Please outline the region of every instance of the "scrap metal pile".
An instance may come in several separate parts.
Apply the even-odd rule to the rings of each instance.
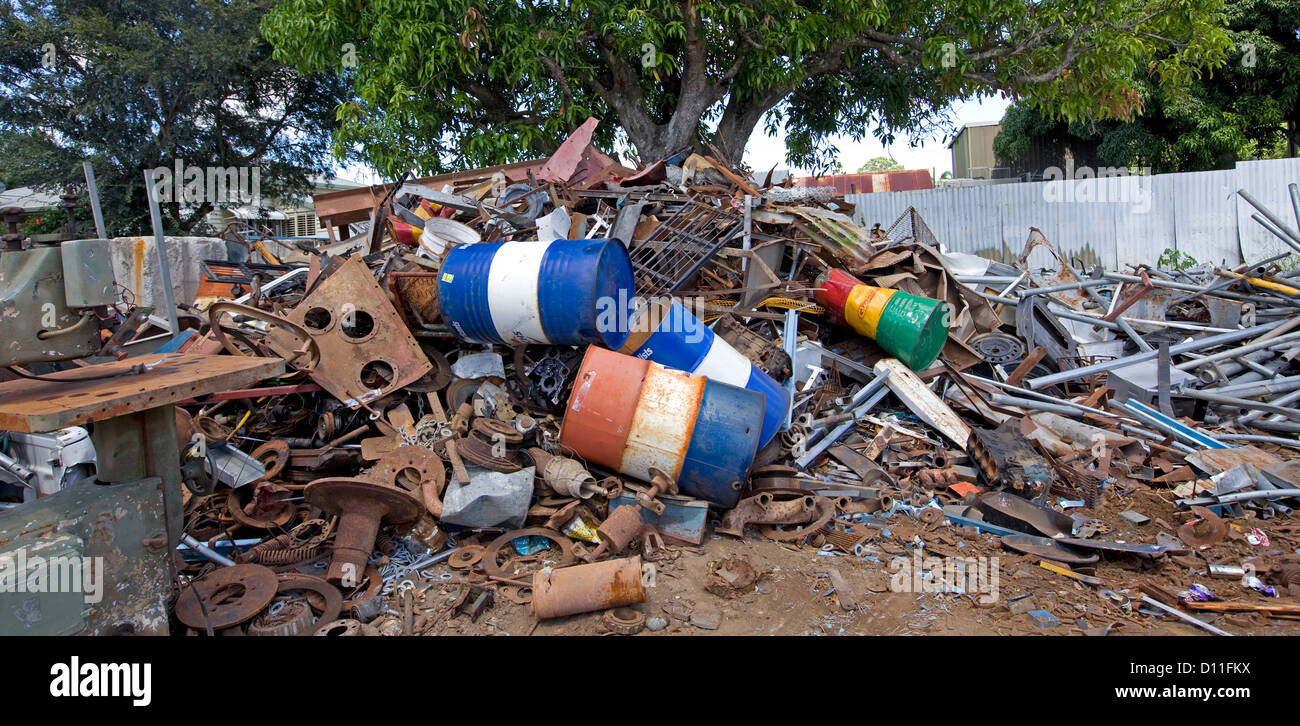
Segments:
[[[1300,574],[1290,507],[1300,500],[1300,471],[1291,457],[1300,446],[1300,372],[1291,368],[1300,347],[1300,295],[1274,261],[1226,269],[1077,271],[1057,256],[1054,271],[1029,266],[1031,251],[1056,252],[1036,229],[1016,265],[943,252],[917,213],[869,231],[851,222],[852,206],[819,190],[756,184],[711,157],[684,152],[639,170],[623,168],[590,146],[590,122],[548,161],[463,175],[438,188],[404,178],[368,205],[368,229],[307,254],[309,262],[252,274],[247,295],[205,305],[206,328],[185,351],[283,358],[290,373],[250,390],[224,392],[193,402],[178,422],[188,461],[183,587],[175,615],[196,633],[353,635],[433,632],[441,621],[503,605],[528,606],[539,620],[601,610],[604,629],[639,632],[657,567],[713,536],[771,540],[823,550],[878,569],[890,555],[1022,553],[1098,590],[1097,606],[1132,620],[1173,609],[1242,610],[1294,618]],[[1181,598],[1156,585],[1135,588],[1152,568],[1203,579],[1228,570],[1257,576],[1215,585],[1223,600]],[[1095,576],[1099,562],[1121,564],[1130,580]]]

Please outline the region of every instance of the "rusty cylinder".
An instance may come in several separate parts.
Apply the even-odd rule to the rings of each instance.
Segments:
[[[643,603],[647,600],[647,591],[642,579],[642,562],[639,555],[634,557],[560,568],[534,573],[531,608],[538,619],[547,619]]]

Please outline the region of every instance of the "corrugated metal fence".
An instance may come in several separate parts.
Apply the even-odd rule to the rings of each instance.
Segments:
[[[1164,250],[1175,249],[1203,262],[1237,264],[1289,249],[1250,218],[1255,210],[1234,193],[1242,187],[1293,227],[1297,227],[1286,186],[1300,181],[1300,158],[1241,162],[1232,170],[1030,183],[1013,183],[957,188],[849,195],[846,200],[856,205],[855,222],[867,227],[879,221],[886,228],[910,206],[914,207],[948,250],[972,253],[1011,262],[1023,248],[1031,226],[1038,227],[1062,254],[1111,269],[1142,263],[1155,264]],[[1031,266],[1054,266],[1046,250],[1032,253]]]

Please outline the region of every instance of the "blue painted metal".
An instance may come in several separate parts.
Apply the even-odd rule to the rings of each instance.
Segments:
[[[764,397],[754,391],[710,380],[705,385],[694,428],[678,480],[678,487],[681,493],[702,498],[726,508],[734,506],[739,499],[751,464],[759,444],[760,428],[758,424],[763,418]]]
[[[610,504],[609,509],[611,513],[616,509],[623,506],[637,506],[642,523],[655,527],[662,535],[697,545],[703,542],[709,506],[707,502],[699,499],[662,495],[657,499],[665,506],[663,514],[658,514],[644,507],[640,507],[633,493],[622,491]]]
[[[710,379],[761,393],[766,400],[759,442],[760,447],[767,444],[783,426],[790,408],[791,394],[787,389],[747,359],[675,300],[653,332],[637,349],[623,351],[641,359],[650,360],[663,366],[704,376]]]
[[[1186,441],[1191,444],[1213,449],[1224,449],[1229,448],[1226,444],[1202,432],[1184,425],[1159,411],[1137,401],[1130,399],[1122,402],[1121,407],[1128,412],[1144,420],[1150,425],[1164,432]]]
[[[533,242],[484,243],[455,247],[447,256],[438,284],[443,316],[458,336],[473,342],[489,343],[575,345],[594,343],[613,348],[621,347],[628,335],[626,300],[634,288],[633,269],[627,251],[619,241],[611,239],[537,241]]]

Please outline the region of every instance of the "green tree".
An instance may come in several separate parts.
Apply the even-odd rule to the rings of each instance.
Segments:
[[[904,169],[903,165],[891,157],[874,157],[859,167],[858,173],[877,173],[893,171],[899,171]]]
[[[1038,109],[1020,104],[1013,105],[1003,119],[1001,132],[994,143],[994,152],[1006,162],[1021,159],[1033,139],[1062,146],[1084,146],[1109,165],[1151,167],[1154,172],[1192,171],[1231,167],[1237,160],[1295,155],[1300,142],[1300,0],[1228,0],[1225,9],[1232,46],[1225,64],[1182,88],[1163,87],[1138,74],[1134,81],[1142,96],[1142,110],[1131,119],[1071,123],[1053,118]]]
[[[9,186],[82,184],[81,160],[92,161],[110,234],[149,230],[143,171],[182,162],[185,167],[258,167],[262,199],[305,192],[311,176],[331,171],[330,139],[337,126],[336,109],[346,96],[346,84],[333,70],[304,75],[272,58],[270,45],[258,35],[259,22],[274,0],[0,0],[0,168],[0,176]],[[179,199],[162,207],[168,231],[191,231],[213,207],[211,201],[183,205]]]
[[[1166,85],[1186,84],[1202,68],[1218,63],[1228,47],[1218,0],[1151,3],[1141,0],[938,0],[921,4],[907,0],[650,0],[632,3],[612,0],[283,0],[263,21],[263,32],[275,45],[277,57],[308,72],[349,65],[357,99],[339,110],[343,126],[335,141],[341,151],[359,144],[366,158],[388,175],[409,167],[430,172],[516,160],[546,153],[589,114],[607,119],[598,142],[607,148],[625,141],[645,160],[661,158],[707,137],[727,161],[739,162],[748,138],[761,121],[769,134],[784,129],[790,164],[815,170],[830,167],[838,154],[829,139],[843,130],[859,141],[872,130],[886,143],[900,133],[916,138],[949,126],[945,113],[952,100],[1002,90],[1070,117],[1123,117],[1135,109],[1134,70],[1142,59],[1163,53],[1149,73]]]

